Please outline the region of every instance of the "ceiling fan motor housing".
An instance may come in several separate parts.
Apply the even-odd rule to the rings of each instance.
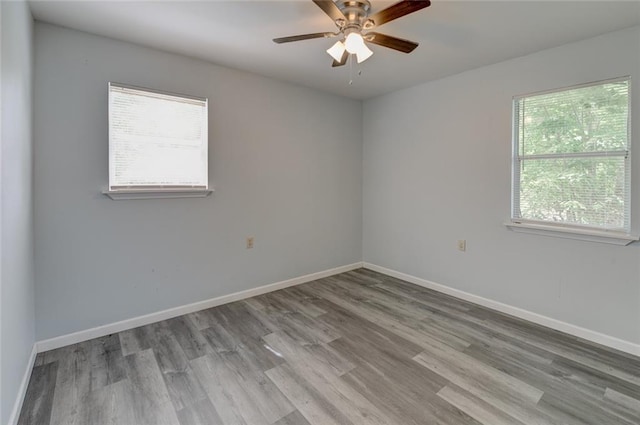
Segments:
[[[336,20],[336,24],[341,30],[346,32],[346,36],[349,32],[360,31],[364,28],[367,29],[373,26],[373,22],[367,19],[371,6],[369,0],[338,0],[336,4],[340,10],[345,15],[346,20],[340,19]]]

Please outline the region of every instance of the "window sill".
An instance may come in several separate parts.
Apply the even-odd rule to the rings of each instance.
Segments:
[[[640,240],[639,236],[612,231],[580,229],[555,226],[551,225],[516,222],[506,222],[504,225],[515,232],[570,239],[610,244],[623,246],[631,244],[632,242]]]
[[[142,190],[110,190],[106,189],[101,192],[113,200],[130,200],[153,199],[191,198],[202,198],[206,197],[212,193],[213,189],[184,189]]]

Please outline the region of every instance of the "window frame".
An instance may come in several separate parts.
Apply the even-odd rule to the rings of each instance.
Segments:
[[[208,98],[189,95],[137,86],[115,82],[109,82],[107,92],[108,102],[108,149],[109,153],[108,160],[108,184],[106,188],[102,190],[103,194],[114,200],[148,199],[161,198],[188,198],[205,197],[212,193],[214,189],[210,186],[209,179],[208,136]],[[206,134],[206,142],[204,145],[204,154],[207,159],[205,163],[206,170],[205,171],[206,177],[204,186],[196,185],[192,186],[178,185],[154,185],[122,186],[112,185],[113,168],[114,166],[112,159],[114,154],[112,142],[111,127],[111,100],[112,86],[123,89],[128,89],[155,94],[163,95],[200,102],[204,102],[205,114],[205,118],[203,123]]]
[[[631,206],[632,202],[631,179],[631,152],[632,148],[631,127],[632,82],[630,76],[623,76],[609,79],[517,95],[512,97],[512,146],[511,169],[511,202],[510,221],[504,224],[511,230],[524,233],[541,234],[541,235],[608,243],[620,245],[626,245],[634,241],[640,240],[640,237],[631,234]],[[600,226],[592,226],[569,223],[530,219],[519,217],[521,173],[521,161],[536,159],[551,159],[595,157],[609,157],[624,157],[625,175],[625,220],[623,228],[607,228]],[[520,137],[519,102],[524,98],[579,89],[585,87],[592,87],[626,80],[628,86],[627,113],[627,143],[626,150],[618,151],[609,151],[549,154],[527,155],[520,155]]]

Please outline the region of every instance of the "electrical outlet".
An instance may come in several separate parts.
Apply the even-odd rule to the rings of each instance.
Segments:
[[[466,251],[466,240],[458,240],[457,244],[458,250],[463,252]]]
[[[248,249],[252,249],[254,246],[254,237],[247,237],[246,240],[246,248]]]

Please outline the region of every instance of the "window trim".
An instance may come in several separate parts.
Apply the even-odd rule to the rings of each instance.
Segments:
[[[555,225],[544,222],[520,220],[513,219],[509,222],[502,223],[510,230],[519,233],[531,234],[592,242],[597,242],[624,246],[636,241],[640,240],[640,236],[622,232],[609,230],[603,230],[592,228],[584,228],[562,225]]]
[[[155,199],[191,198],[203,198],[208,196],[215,190],[211,188],[205,189],[191,189],[187,188],[177,189],[173,188],[161,189],[156,188],[152,189],[126,189],[110,190],[106,188],[101,193],[113,200],[132,200]]]
[[[546,90],[517,95],[512,97],[512,145],[511,168],[511,205],[509,222],[502,223],[509,229],[516,232],[535,234],[619,245],[627,245],[635,241],[640,240],[640,236],[632,234],[631,223],[631,206],[632,202],[631,179],[631,170],[632,162],[630,157],[632,148],[631,129],[632,112],[631,108],[632,100],[631,90],[632,82],[631,75],[619,77]],[[622,156],[625,160],[625,184],[627,189],[625,211],[626,221],[623,228],[609,229],[602,227],[583,226],[566,223],[527,219],[516,217],[516,212],[519,206],[520,194],[515,192],[520,188],[520,159],[527,159],[573,158],[582,157],[606,157],[608,156]],[[627,149],[619,151],[584,152],[569,154],[564,153],[556,154],[525,155],[521,156],[519,152],[519,137],[518,114],[518,102],[523,98],[536,95],[541,95],[618,82],[626,80],[629,92],[627,110],[628,117],[627,126]]]
[[[214,191],[209,182],[208,135],[207,136],[207,142],[204,148],[207,158],[206,170],[207,178],[204,186],[190,186],[170,185],[166,186],[158,185],[122,186],[111,186],[112,166],[111,160],[112,156],[111,131],[111,126],[108,122],[109,160],[108,167],[109,171],[107,187],[100,192],[113,200],[154,199],[185,198],[207,197]],[[108,117],[111,118],[111,88],[112,86],[122,89],[128,89],[179,98],[205,104],[206,111],[208,111],[208,98],[143,87],[111,81],[108,84]],[[204,123],[207,134],[208,132],[208,113]]]

